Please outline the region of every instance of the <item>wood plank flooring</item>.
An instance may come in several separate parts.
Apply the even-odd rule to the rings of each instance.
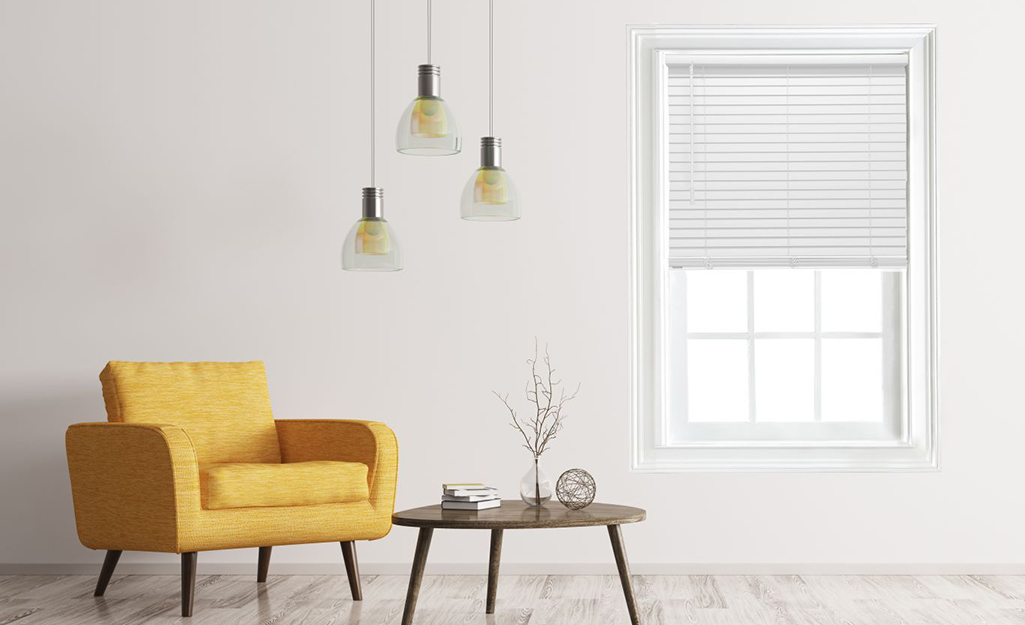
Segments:
[[[694,624],[725,625],[948,625],[1025,624],[1025,576],[637,576],[633,580],[644,625]],[[254,576],[201,575],[197,580],[194,617],[181,619],[178,576],[114,575],[104,598],[93,598],[94,576],[0,576],[0,625],[138,625],[176,624],[203,625],[392,625],[400,622],[408,579],[404,576],[362,576],[364,602],[352,602],[346,576],[269,576],[267,584],[257,585]],[[616,576],[501,576],[495,616],[485,616],[486,576],[425,576],[414,623],[420,625],[624,625],[629,623],[620,583]]]

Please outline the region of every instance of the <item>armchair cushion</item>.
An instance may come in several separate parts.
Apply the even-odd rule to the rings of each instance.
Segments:
[[[134,362],[110,361],[100,375],[109,423],[166,424],[180,426],[192,440],[199,463],[276,463],[281,461],[280,448],[270,404],[265,368],[263,362]]]
[[[281,464],[259,463],[226,463],[209,465],[201,468],[200,475],[204,509],[291,506],[298,506],[365,501],[370,497],[367,479],[368,468],[364,463],[333,461],[310,461]]]

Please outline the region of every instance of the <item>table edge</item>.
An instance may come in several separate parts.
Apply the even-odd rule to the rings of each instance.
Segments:
[[[621,506],[638,512],[620,517],[582,519],[578,522],[559,522],[552,524],[546,523],[545,519],[529,520],[510,520],[506,521],[470,518],[462,519],[412,519],[404,517],[397,517],[398,513],[393,513],[391,519],[393,525],[408,527],[446,529],[554,529],[580,527],[591,527],[630,524],[646,521],[647,513],[645,509],[628,506]],[[435,504],[411,509],[430,508],[439,505]]]

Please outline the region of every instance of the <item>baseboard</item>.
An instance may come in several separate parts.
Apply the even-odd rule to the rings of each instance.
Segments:
[[[1025,575],[1025,563],[631,563],[632,574],[638,575],[940,575]],[[617,572],[614,563],[503,563],[501,569],[505,575],[613,575]],[[91,564],[76,563],[26,564],[0,563],[0,575],[96,575],[100,566],[98,562]],[[340,561],[336,563],[271,563],[271,575],[309,575],[344,574],[344,566]],[[125,563],[118,565],[117,574],[162,575],[180,575],[180,564],[173,562],[149,563]],[[426,575],[486,575],[486,563],[427,563]],[[198,574],[241,575],[255,575],[257,562],[235,563],[203,563],[200,556]],[[410,563],[368,563],[360,562],[361,573],[365,575],[409,575]]]

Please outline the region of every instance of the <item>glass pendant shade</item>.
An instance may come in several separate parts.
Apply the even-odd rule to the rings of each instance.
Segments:
[[[402,269],[402,256],[401,249],[393,228],[383,217],[383,190],[375,187],[363,188],[363,216],[351,229],[344,242],[342,253],[342,261],[343,269],[351,271],[397,271]]]
[[[483,137],[481,148],[481,165],[471,176],[464,188],[461,200],[461,217],[466,220],[477,221],[510,221],[519,219],[521,215],[519,198],[514,184],[509,174],[501,165],[501,140],[491,137]]]
[[[418,69],[418,95],[406,109],[399,121],[396,133],[396,149],[402,154],[427,156],[452,155],[461,151],[461,138],[455,117],[450,107],[440,96],[440,67],[433,65],[421,65]]]

